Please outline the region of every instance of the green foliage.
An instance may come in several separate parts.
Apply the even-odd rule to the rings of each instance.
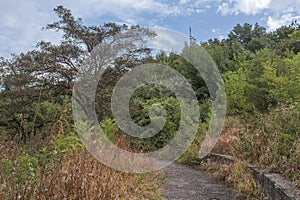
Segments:
[[[251,86],[247,83],[247,79],[245,74],[242,69],[237,70],[239,71],[233,72],[229,72],[224,75],[225,86],[226,88],[226,92],[228,104],[228,112],[231,114],[242,114],[251,110],[253,106],[249,101],[249,97],[247,97],[246,93],[247,89]]]
[[[73,133],[66,135],[60,135],[58,138],[57,137],[53,143],[53,153],[56,155],[62,155],[70,151],[75,150],[79,148],[83,148],[84,147],[81,141],[78,137],[78,136]]]
[[[192,86],[199,102],[202,123],[195,141],[180,160],[185,163],[190,163],[195,159],[209,120],[213,114],[210,110],[211,103],[205,82],[197,70],[186,60],[174,53],[166,54],[162,52],[153,58],[149,48],[139,48],[137,44],[143,43],[145,39],[154,37],[155,33],[146,28],[108,23],[101,26],[86,26],[81,19],[75,19],[70,10],[58,5],[54,10],[60,20],[49,25],[45,28],[63,32],[62,43],[54,44],[42,41],[38,43],[37,49],[6,59],[1,58],[0,63],[1,80],[0,97],[0,125],[1,139],[10,141],[17,140],[15,146],[19,147],[14,158],[7,153],[1,160],[0,165],[1,176],[0,185],[1,192],[0,199],[5,192],[7,199],[28,199],[34,194],[47,192],[47,184],[52,184],[52,180],[67,180],[71,182],[74,190],[80,188],[76,181],[91,180],[80,176],[67,176],[63,170],[69,169],[69,163],[66,159],[70,154],[82,149],[83,145],[73,132],[73,121],[71,111],[71,100],[72,90],[77,72],[85,72],[80,67],[85,57],[98,45],[120,33],[136,33],[125,40],[137,48],[111,62],[98,86],[95,97],[97,115],[104,132],[112,142],[117,143],[123,135],[116,125],[110,110],[111,94],[116,83],[128,70],[143,63],[153,62],[167,65],[181,73]],[[245,119],[247,127],[239,135],[240,142],[235,148],[241,157],[258,164],[264,168],[281,173],[293,180],[299,187],[300,146],[299,142],[300,84],[300,44],[299,33],[300,25],[296,23],[282,27],[271,33],[267,33],[264,27],[246,23],[242,25],[237,24],[229,34],[227,38],[222,40],[214,39],[201,44],[213,58],[224,78],[228,102],[228,114],[238,118]],[[130,113],[133,121],[142,127],[147,125],[152,121],[163,121],[163,115],[156,105],[163,106],[167,114],[164,128],[152,138],[130,138],[129,142],[134,151],[154,151],[168,144],[177,133],[180,121],[184,121],[183,132],[190,132],[195,119],[188,118],[181,119],[181,109],[189,110],[188,105],[180,105],[174,94],[165,87],[148,85],[137,90],[131,98],[130,105]],[[87,123],[79,123],[77,128],[82,134],[84,141],[93,135],[95,126]],[[82,163],[81,170],[87,173],[85,165],[75,152],[71,160],[75,163],[72,173],[77,171],[76,163]],[[244,165],[239,163],[235,167],[236,177],[244,182],[243,175]],[[245,185],[236,183],[241,192],[254,189],[253,181]],[[53,138],[49,144],[38,143],[41,138]],[[144,182],[145,174],[136,179],[137,183]],[[182,135],[180,141],[188,141],[188,136]],[[57,169],[61,170],[59,176],[53,172]],[[125,191],[125,183],[118,179]],[[209,69],[206,74],[215,74]],[[120,48],[117,54],[125,50]],[[207,53],[203,51],[203,58]],[[125,199],[126,194],[121,195]]]
[[[0,195],[1,199],[84,199],[117,199],[122,196],[126,199],[146,199],[148,197],[157,196],[158,185],[159,183],[155,174],[144,174],[139,177],[138,175],[119,172],[103,165],[82,148],[75,136],[61,136],[53,140],[46,140],[44,145],[40,146],[35,144],[29,145],[28,143],[25,148],[21,148],[13,143],[1,143],[2,150],[1,155],[5,157],[0,160],[0,185]]]
[[[233,70],[230,65],[230,61],[228,53],[224,47],[224,43],[223,45],[222,42],[216,39],[212,40],[211,39],[201,45],[209,54],[215,62],[218,67],[219,71],[222,73],[224,73],[229,70]]]
[[[239,142],[233,141],[228,145],[232,145],[236,156],[250,163],[255,164],[264,169],[283,174],[287,178],[293,181],[296,186],[299,186],[299,171],[300,155],[299,150],[300,146],[299,142],[300,84],[300,51],[299,33],[300,25],[295,21],[291,25],[282,27],[271,33],[266,33],[264,28],[257,25],[253,26],[249,24],[237,25],[231,32],[227,38],[221,41],[217,40],[210,40],[202,45],[209,53],[213,57],[222,73],[225,83],[227,98],[227,115],[233,117],[241,122],[237,127],[242,126],[243,128],[233,128],[225,133],[230,134],[234,133],[233,137],[239,136]],[[246,189],[242,179],[236,186],[242,190]],[[235,171],[238,175],[240,169],[236,167]]]
[[[104,120],[100,123],[103,130],[103,131],[111,142],[115,142],[116,140],[116,132],[118,129],[117,125],[116,124],[114,119],[109,118],[105,120]]]
[[[138,138],[131,138],[131,144],[136,148],[143,151],[152,151],[162,147],[166,145],[176,134],[177,130],[179,126],[180,114],[180,109],[178,101],[173,97],[165,97],[163,98],[151,98],[150,100],[144,99],[137,99],[133,98],[134,103],[133,104],[138,106],[140,109],[132,113],[132,118],[138,125],[143,126],[148,125],[151,121],[148,113],[154,104],[159,104],[163,106],[166,111],[167,117],[166,115],[166,120],[164,128],[160,132],[154,136],[149,138],[142,139]],[[158,116],[153,118],[151,120],[161,120],[158,112]]]
[[[267,114],[257,113],[253,116],[248,116],[246,123],[247,128],[245,132],[240,132],[240,143],[237,143],[235,147],[236,151],[236,155],[240,156],[245,159],[254,164],[257,164],[263,168],[271,171],[280,173],[292,180],[295,184],[299,186],[300,176],[299,172],[297,169],[300,162],[299,152],[300,154],[299,148],[300,126],[299,128],[300,111],[298,107],[291,105],[289,106],[281,105]]]
[[[72,116],[69,111],[73,85],[75,81],[77,73],[83,73],[85,69],[80,68],[83,61],[94,48],[105,41],[111,39],[117,34],[124,34],[126,43],[132,47],[132,51],[120,56],[110,64],[115,66],[110,68],[108,75],[104,82],[109,88],[97,93],[96,97],[100,97],[107,101],[107,91],[112,91],[110,85],[119,77],[130,68],[142,63],[144,59],[149,58],[149,49],[139,47],[144,43],[146,38],[151,38],[155,36],[155,33],[146,28],[136,26],[118,25],[114,23],[106,23],[101,26],[87,26],[83,24],[81,19],[76,19],[72,14],[70,10],[58,5],[54,10],[60,20],[48,25],[45,29],[60,31],[64,34],[59,44],[42,41],[37,44],[37,49],[19,55],[15,55],[10,59],[1,59],[0,64],[1,78],[1,85],[4,89],[0,91],[0,97],[6,100],[0,103],[0,115],[6,117],[0,118],[0,126],[13,137],[18,135],[23,142],[27,142],[30,135],[42,134],[47,136],[51,133],[64,132],[68,125],[72,123]],[[105,110],[100,115],[100,120],[110,117],[108,112]],[[127,46],[125,46],[115,49],[123,54]],[[106,102],[105,109],[110,108]],[[96,104],[98,110],[103,108]]]
[[[285,52],[288,51],[293,51],[296,55],[300,50],[300,41],[297,40],[297,30],[298,32],[300,28],[300,24],[297,22],[295,21],[291,24],[287,26],[283,26],[277,29],[270,34],[271,44],[271,48],[279,55],[285,55]]]
[[[276,55],[272,54],[272,51],[268,49],[264,49],[254,54],[249,58],[242,56],[238,57],[239,67],[240,68],[233,72],[227,72],[224,76],[228,101],[228,111],[232,114],[241,114],[251,112],[255,109],[259,111],[266,111],[282,103],[294,103],[299,100],[299,69],[299,55],[296,55],[291,58],[283,59]]]
[[[174,69],[178,72],[185,77],[185,79],[189,82],[193,89],[196,95],[199,102],[205,101],[205,99],[207,99],[209,95],[207,87],[205,82],[203,78],[201,75],[194,66],[182,57],[181,56],[174,53],[169,53],[171,54],[167,56],[166,54],[162,52],[156,56],[156,61],[157,63],[166,65]],[[170,95],[170,92],[164,90],[162,91],[166,94],[164,95]],[[156,89],[158,88],[152,87]]]
[[[230,33],[229,36],[229,40],[240,42],[245,48],[246,49],[251,51],[254,52],[258,51],[266,46],[267,44],[266,30],[264,27],[260,26],[257,23],[253,28],[251,24],[245,23],[243,26],[239,24],[236,25]]]
[[[245,162],[237,161],[235,161],[231,169],[231,173],[228,178],[227,176],[228,181],[233,183],[235,188],[239,194],[243,194],[243,199],[253,199],[256,197],[258,197],[258,191],[257,184],[253,178],[252,174],[250,170]]]

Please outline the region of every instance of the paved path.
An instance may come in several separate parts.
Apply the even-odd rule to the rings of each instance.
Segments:
[[[194,169],[188,166],[181,165],[174,163],[173,164],[164,169],[163,172],[166,178],[163,186],[162,195],[165,199],[170,200],[185,200],[189,199],[194,200],[230,200],[235,199],[233,191],[227,188],[222,183],[215,180],[211,177],[205,172]]]

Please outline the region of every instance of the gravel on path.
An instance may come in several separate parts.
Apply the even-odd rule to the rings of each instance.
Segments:
[[[196,200],[231,200],[236,199],[235,194],[232,190],[228,188],[221,182],[214,180],[210,175],[205,172],[198,170],[194,169],[191,167],[174,163],[164,169],[163,172],[165,179],[162,190],[162,195],[165,199],[170,200],[189,200],[187,199]]]

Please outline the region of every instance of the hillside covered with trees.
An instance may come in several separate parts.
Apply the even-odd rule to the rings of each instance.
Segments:
[[[144,139],[131,137],[122,132],[117,126],[111,112],[111,97],[115,84],[126,72],[143,63],[157,63],[167,65],[181,73],[191,84],[198,100],[201,116],[197,137],[186,153],[180,160],[185,163],[191,163],[196,160],[200,145],[206,133],[211,114],[210,110],[211,102],[207,86],[197,70],[179,54],[162,52],[154,55],[151,49],[144,46],[145,41],[157,35],[149,29],[138,26],[118,25],[114,23],[106,23],[100,26],[88,26],[72,15],[71,11],[59,5],[54,9],[59,21],[47,25],[44,29],[57,31],[63,34],[59,44],[43,41],[38,43],[36,49],[6,58],[1,58],[0,63],[1,76],[0,105],[0,155],[0,199],[141,199],[158,198],[160,179],[156,172],[141,174],[126,174],[109,168],[101,164],[87,152],[76,133],[72,112],[72,93],[77,74],[83,70],[84,59],[98,46],[118,34],[124,34],[128,43],[134,47],[134,51],[124,53],[110,63],[97,87],[95,107],[98,121],[110,140],[124,149],[134,152],[143,152],[156,150],[166,145],[176,134],[180,119],[180,105],[174,94],[162,86],[148,85],[135,91],[130,102],[130,112],[132,120],[143,127],[150,123],[149,110],[154,103],[163,105],[167,113],[166,123],[162,131],[153,137]],[[233,155],[244,162],[249,162],[269,171],[277,172],[293,182],[296,187],[300,187],[300,24],[294,21],[291,25],[282,27],[272,32],[267,32],[265,28],[257,24],[237,24],[224,40],[212,39],[195,45],[203,47],[210,55],[217,65],[225,84],[227,99],[227,118],[220,141],[215,148],[214,152]],[[127,48],[120,48],[119,52],[124,52]]]

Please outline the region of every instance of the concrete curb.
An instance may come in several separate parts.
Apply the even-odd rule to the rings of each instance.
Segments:
[[[257,184],[259,184],[267,196],[269,200],[300,200],[300,189],[295,188],[290,181],[285,180],[283,177],[276,173],[264,173],[258,168],[250,164],[247,164],[252,173],[253,177]],[[220,154],[216,154],[212,153],[205,158],[209,158],[214,160],[226,162],[231,163],[235,161],[236,159],[232,156]]]

